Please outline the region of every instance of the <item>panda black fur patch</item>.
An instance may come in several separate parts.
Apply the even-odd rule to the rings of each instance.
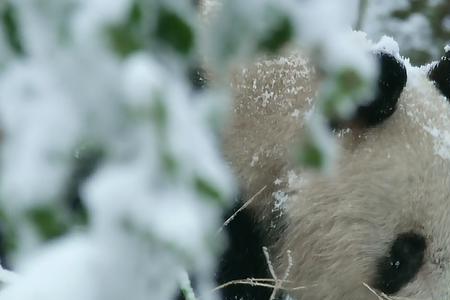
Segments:
[[[363,127],[371,127],[381,123],[392,115],[396,109],[398,100],[406,84],[407,78],[407,73],[404,64],[393,56],[384,52],[375,52],[379,66],[379,74],[377,83],[377,87],[374,99],[367,102],[367,104],[359,106],[351,119],[344,121],[339,121],[334,120],[330,123],[332,128]]]
[[[423,264],[424,254],[426,247],[426,243],[425,239],[422,235],[412,232],[406,232],[398,235],[392,244],[387,255],[379,259],[376,268],[376,276],[373,285],[375,288],[386,294],[393,294],[397,292],[412,280],[414,279]]]
[[[220,259],[219,268],[216,277],[216,282],[220,285],[235,280],[240,280],[250,278],[271,278],[262,248],[263,246],[267,246],[267,240],[263,238],[269,234],[262,232],[262,227],[258,225],[252,214],[248,209],[244,209],[237,214],[225,228],[228,238],[229,244],[227,249]],[[272,291],[270,288],[247,285],[235,284],[226,287],[222,289],[223,300],[252,300],[269,299]],[[232,212],[236,211],[242,204],[239,200]]]
[[[369,126],[374,126],[382,122],[392,115],[396,108],[398,100],[406,84],[407,78],[407,73],[405,67],[402,62],[401,62],[391,55],[383,52],[376,53],[379,64],[379,74],[376,93],[374,99],[366,105],[362,105],[358,107],[355,117],[359,123]]]
[[[445,54],[435,66],[430,70],[429,74],[429,78],[433,81],[435,85],[446,98],[450,100],[450,51],[447,51]]]

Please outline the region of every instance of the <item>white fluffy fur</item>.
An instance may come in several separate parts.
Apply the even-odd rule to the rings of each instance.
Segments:
[[[427,243],[424,263],[415,279],[395,295],[417,299],[450,299],[450,104],[426,77],[426,70],[407,65],[408,81],[395,113],[379,126],[357,132],[348,130],[337,135],[340,147],[339,162],[333,176],[327,176],[300,170],[291,161],[290,150],[301,138],[305,115],[311,108],[310,99],[314,99],[316,74],[305,58],[298,54],[271,60],[261,61],[241,71],[234,77],[232,85],[235,96],[234,119],[224,141],[225,152],[249,196],[267,185],[267,193],[258,199],[252,209],[261,217],[267,216],[277,201],[271,194],[279,190],[289,195],[284,205],[288,226],[278,245],[268,245],[276,249],[272,257],[281,257],[277,263],[278,271],[281,275],[285,268],[283,255],[289,248],[292,252],[294,266],[289,277],[293,286],[308,286],[292,294],[299,299],[318,300],[351,300],[378,299],[362,283],[369,283],[374,275],[376,260],[387,253],[390,245],[397,234],[413,230],[424,235]]]
[[[235,98],[232,125],[226,133],[224,141],[225,154],[239,177],[242,187],[248,194],[252,195],[266,186],[265,196],[270,195],[288,180],[284,177],[290,172],[290,150],[294,147],[303,126],[305,112],[311,108],[315,87],[315,71],[308,63],[306,59],[299,55],[292,56],[269,60],[262,60],[237,73],[232,80],[232,86]]]

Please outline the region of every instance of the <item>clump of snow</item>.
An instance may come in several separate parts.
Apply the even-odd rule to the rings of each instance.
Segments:
[[[146,109],[153,98],[152,93],[156,92],[163,91],[165,83],[169,80],[165,70],[152,59],[152,57],[143,53],[138,53],[127,59],[124,63],[124,71],[123,76],[124,92],[130,97],[126,97],[127,104],[137,110]]]
[[[257,164],[259,160],[259,156],[256,154],[255,153],[252,157],[252,159],[250,163],[250,166],[253,167]]]
[[[277,191],[272,194],[272,195],[275,200],[274,203],[272,210],[273,212],[275,211],[284,210],[287,200],[288,202],[289,197],[287,193],[283,191]]]
[[[18,27],[27,55],[15,57],[9,61],[2,59],[0,83],[0,122],[1,134],[0,157],[0,184],[1,210],[14,218],[17,234],[17,250],[12,254],[14,270],[19,274],[0,294],[0,299],[170,299],[176,294],[180,273],[185,269],[199,277],[201,287],[210,287],[215,256],[220,248],[211,247],[211,239],[220,240],[216,233],[220,226],[221,212],[231,195],[233,185],[228,168],[223,162],[218,149],[218,141],[209,120],[222,113],[213,102],[220,101],[211,93],[200,96],[193,92],[185,75],[185,63],[173,53],[168,61],[159,60],[161,50],[137,51],[121,57],[107,41],[110,25],[121,25],[134,1],[75,0],[71,1],[35,1],[21,2],[16,5]],[[68,185],[79,151],[86,145],[101,149],[105,153],[98,165],[79,188],[81,199],[89,214],[89,223],[77,235],[70,229],[65,237],[54,242],[45,242],[28,218],[28,211],[47,206],[63,216]],[[153,6],[160,7],[165,1],[154,1]]]
[[[405,0],[398,1],[382,0],[377,1],[367,1],[367,7],[365,11],[362,28],[368,35],[371,39],[376,40],[380,38],[384,35],[392,36],[399,43],[403,55],[409,56],[418,53],[437,59],[441,54],[441,47],[446,34],[441,32],[441,29],[435,28],[446,28],[447,17],[439,11],[439,5],[442,5],[442,1],[424,1],[419,11],[414,7],[413,2]],[[442,22],[441,26],[436,26],[432,23],[439,21],[439,16],[442,16]],[[429,62],[420,57],[414,57],[419,60],[421,64]]]
[[[378,43],[377,43],[373,46],[374,50],[382,51],[390,54],[393,56],[398,58],[400,56],[398,43],[391,37],[386,36],[382,36]]]
[[[355,23],[357,16],[358,1],[351,0],[341,1],[332,1],[321,0],[317,1],[303,1],[292,11],[296,13],[299,12],[300,16],[295,18],[298,27],[299,37],[303,44],[307,45],[313,48],[320,47],[322,52],[320,55],[320,65],[328,71],[338,70],[344,68],[352,67],[366,77],[370,78],[373,73],[373,63],[368,54],[368,44],[360,43],[366,39],[361,39],[358,35],[351,32],[351,26]],[[317,22],[317,20],[327,20],[327,22]]]
[[[15,273],[11,271],[7,270],[0,266],[0,282],[4,284],[10,284],[14,282],[14,281],[18,279],[18,275]]]
[[[78,141],[80,137],[80,115],[74,99],[61,86],[60,79],[45,64],[35,61],[12,63],[3,73],[0,82],[0,123],[4,136],[4,143],[0,150],[0,158],[2,163],[0,185],[0,198],[12,200],[3,202],[8,211],[23,211],[33,205],[36,200],[46,202],[55,201],[61,192],[70,170],[70,152]]]
[[[97,44],[101,41],[102,30],[109,25],[118,23],[124,20],[132,2],[128,0],[119,0],[111,2],[106,0],[97,0],[89,1],[83,0],[85,1],[78,1],[78,8],[74,14],[73,18],[69,21],[73,24],[70,24],[71,33],[76,41],[79,43],[87,42]]]
[[[72,236],[50,246],[43,251],[30,258],[31,261],[18,266],[17,271],[21,274],[0,293],[0,299],[16,300],[21,299],[84,299],[88,300],[105,299],[123,299],[129,297],[133,299],[147,299],[148,295],[154,296],[158,299],[170,299],[173,295],[177,284],[173,281],[168,281],[168,274],[179,274],[179,263],[173,259],[168,250],[164,252],[156,248],[139,246],[123,242],[128,240],[118,241],[114,248],[95,237]],[[147,259],[148,255],[155,255],[159,260],[150,261]]]
[[[110,45],[108,35],[112,25],[121,25],[130,14],[130,9],[136,2],[129,0],[60,0],[36,1],[10,1],[17,13],[17,28],[26,55],[20,56],[5,45],[7,38],[4,30],[0,30],[0,209],[15,218],[18,233],[15,265],[18,275],[0,294],[0,299],[46,299],[170,299],[175,296],[180,275],[186,269],[198,276],[200,287],[210,287],[217,249],[213,249],[211,241],[220,225],[221,210],[232,194],[233,184],[229,171],[218,150],[219,142],[211,122],[223,117],[227,102],[220,88],[204,93],[194,93],[185,75],[194,57],[181,57],[173,53],[161,53],[161,46],[120,55]],[[205,28],[211,31],[199,37],[200,24],[191,28],[200,54],[208,53],[211,61],[224,73],[232,68],[232,63],[255,57],[260,40],[274,24],[287,17],[293,25],[294,44],[301,44],[305,50],[318,55],[313,57],[333,84],[339,71],[351,69],[366,83],[373,79],[375,71],[361,34],[350,33],[351,24],[357,19],[357,1],[231,0],[222,5],[224,13],[218,14],[219,21]],[[49,206],[57,211],[65,205],[64,193],[75,165],[74,157],[87,143],[106,152],[99,164],[79,188],[82,201],[88,211],[90,222],[79,234],[70,229],[65,237],[53,242],[42,241],[27,218],[27,211],[37,207]],[[324,153],[326,162],[333,161],[336,155],[335,145],[327,130],[322,114],[310,113],[311,135]],[[147,3],[155,14],[159,8],[177,8],[177,16],[186,17],[187,24],[196,19],[188,5],[172,1],[154,0]],[[335,110],[341,114],[349,112],[353,95],[345,95],[350,99]],[[282,207],[288,196],[283,193],[275,193],[277,207]],[[385,38],[381,45],[398,54],[392,41]],[[410,21],[418,29],[423,22],[419,16]],[[288,184],[299,180],[294,173],[289,173]],[[258,100],[264,103],[272,96],[269,92]],[[250,164],[256,164],[259,158],[256,154]],[[295,110],[291,117],[299,117]]]
[[[299,115],[300,115],[300,111],[297,109],[295,109],[291,114],[292,117],[298,119]]]
[[[278,179],[275,179],[274,184],[276,185],[280,185],[284,182],[279,178],[276,178]]]
[[[450,46],[448,43],[444,48],[445,53],[446,52],[449,52],[450,50]]]

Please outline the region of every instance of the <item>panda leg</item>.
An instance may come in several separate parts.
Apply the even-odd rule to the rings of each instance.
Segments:
[[[241,280],[250,278],[261,279],[273,278],[270,274],[265,256],[262,248],[267,245],[267,239],[264,238],[269,235],[264,230],[263,226],[259,225],[250,210],[247,208],[238,212],[224,229],[228,237],[228,246],[220,259],[218,271],[216,275],[216,280],[219,285],[236,280]],[[240,284],[232,284],[222,289],[223,300],[269,300],[272,292],[272,288]],[[239,200],[237,204],[231,211],[230,216],[239,209],[242,204]]]

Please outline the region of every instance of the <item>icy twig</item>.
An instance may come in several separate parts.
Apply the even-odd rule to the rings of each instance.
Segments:
[[[288,264],[283,277],[280,281],[280,278],[279,280],[274,270],[272,262],[271,262],[268,250],[266,247],[263,247],[263,251],[268,265],[269,270],[275,282],[275,285],[273,289],[272,293],[270,297],[270,300],[274,300],[277,293],[281,288],[282,290],[282,283],[286,281],[290,273],[293,264],[292,259],[291,252],[289,249],[287,252]]]
[[[246,278],[248,279],[234,280],[233,280],[218,286],[213,289],[212,291],[216,291],[227,287],[231,285],[235,285],[238,284],[255,286],[271,288],[275,288],[276,287],[275,282],[276,284],[276,280],[267,278],[262,279],[250,278]],[[281,286],[279,289],[282,290],[291,291],[303,289],[308,288],[305,286],[300,286],[292,288],[289,288]],[[278,280],[282,283],[291,283],[290,281],[286,281]]]
[[[219,232],[223,230],[223,228],[227,226],[236,216],[239,213],[252,203],[267,187],[268,186],[264,186],[257,192],[248,200],[234,213],[225,221],[219,230]]]
[[[407,297],[389,296],[384,293],[376,291],[376,290],[371,287],[367,284],[363,282],[363,285],[380,300],[414,300],[414,298]]]
[[[275,272],[273,265],[270,259],[269,253],[267,248],[263,246],[263,251],[267,262],[270,273],[273,278],[265,278],[261,279],[251,278],[230,281],[218,286],[212,290],[213,292],[227,287],[231,285],[241,284],[261,287],[265,287],[273,289],[273,291],[270,299],[273,300],[277,292],[281,290],[286,291],[293,291],[307,288],[307,286],[289,287],[285,287],[283,284],[287,283],[292,284],[292,282],[287,279],[290,273],[293,264],[292,261],[291,253],[288,249],[287,253],[288,261],[288,265],[282,279],[278,279]]]

